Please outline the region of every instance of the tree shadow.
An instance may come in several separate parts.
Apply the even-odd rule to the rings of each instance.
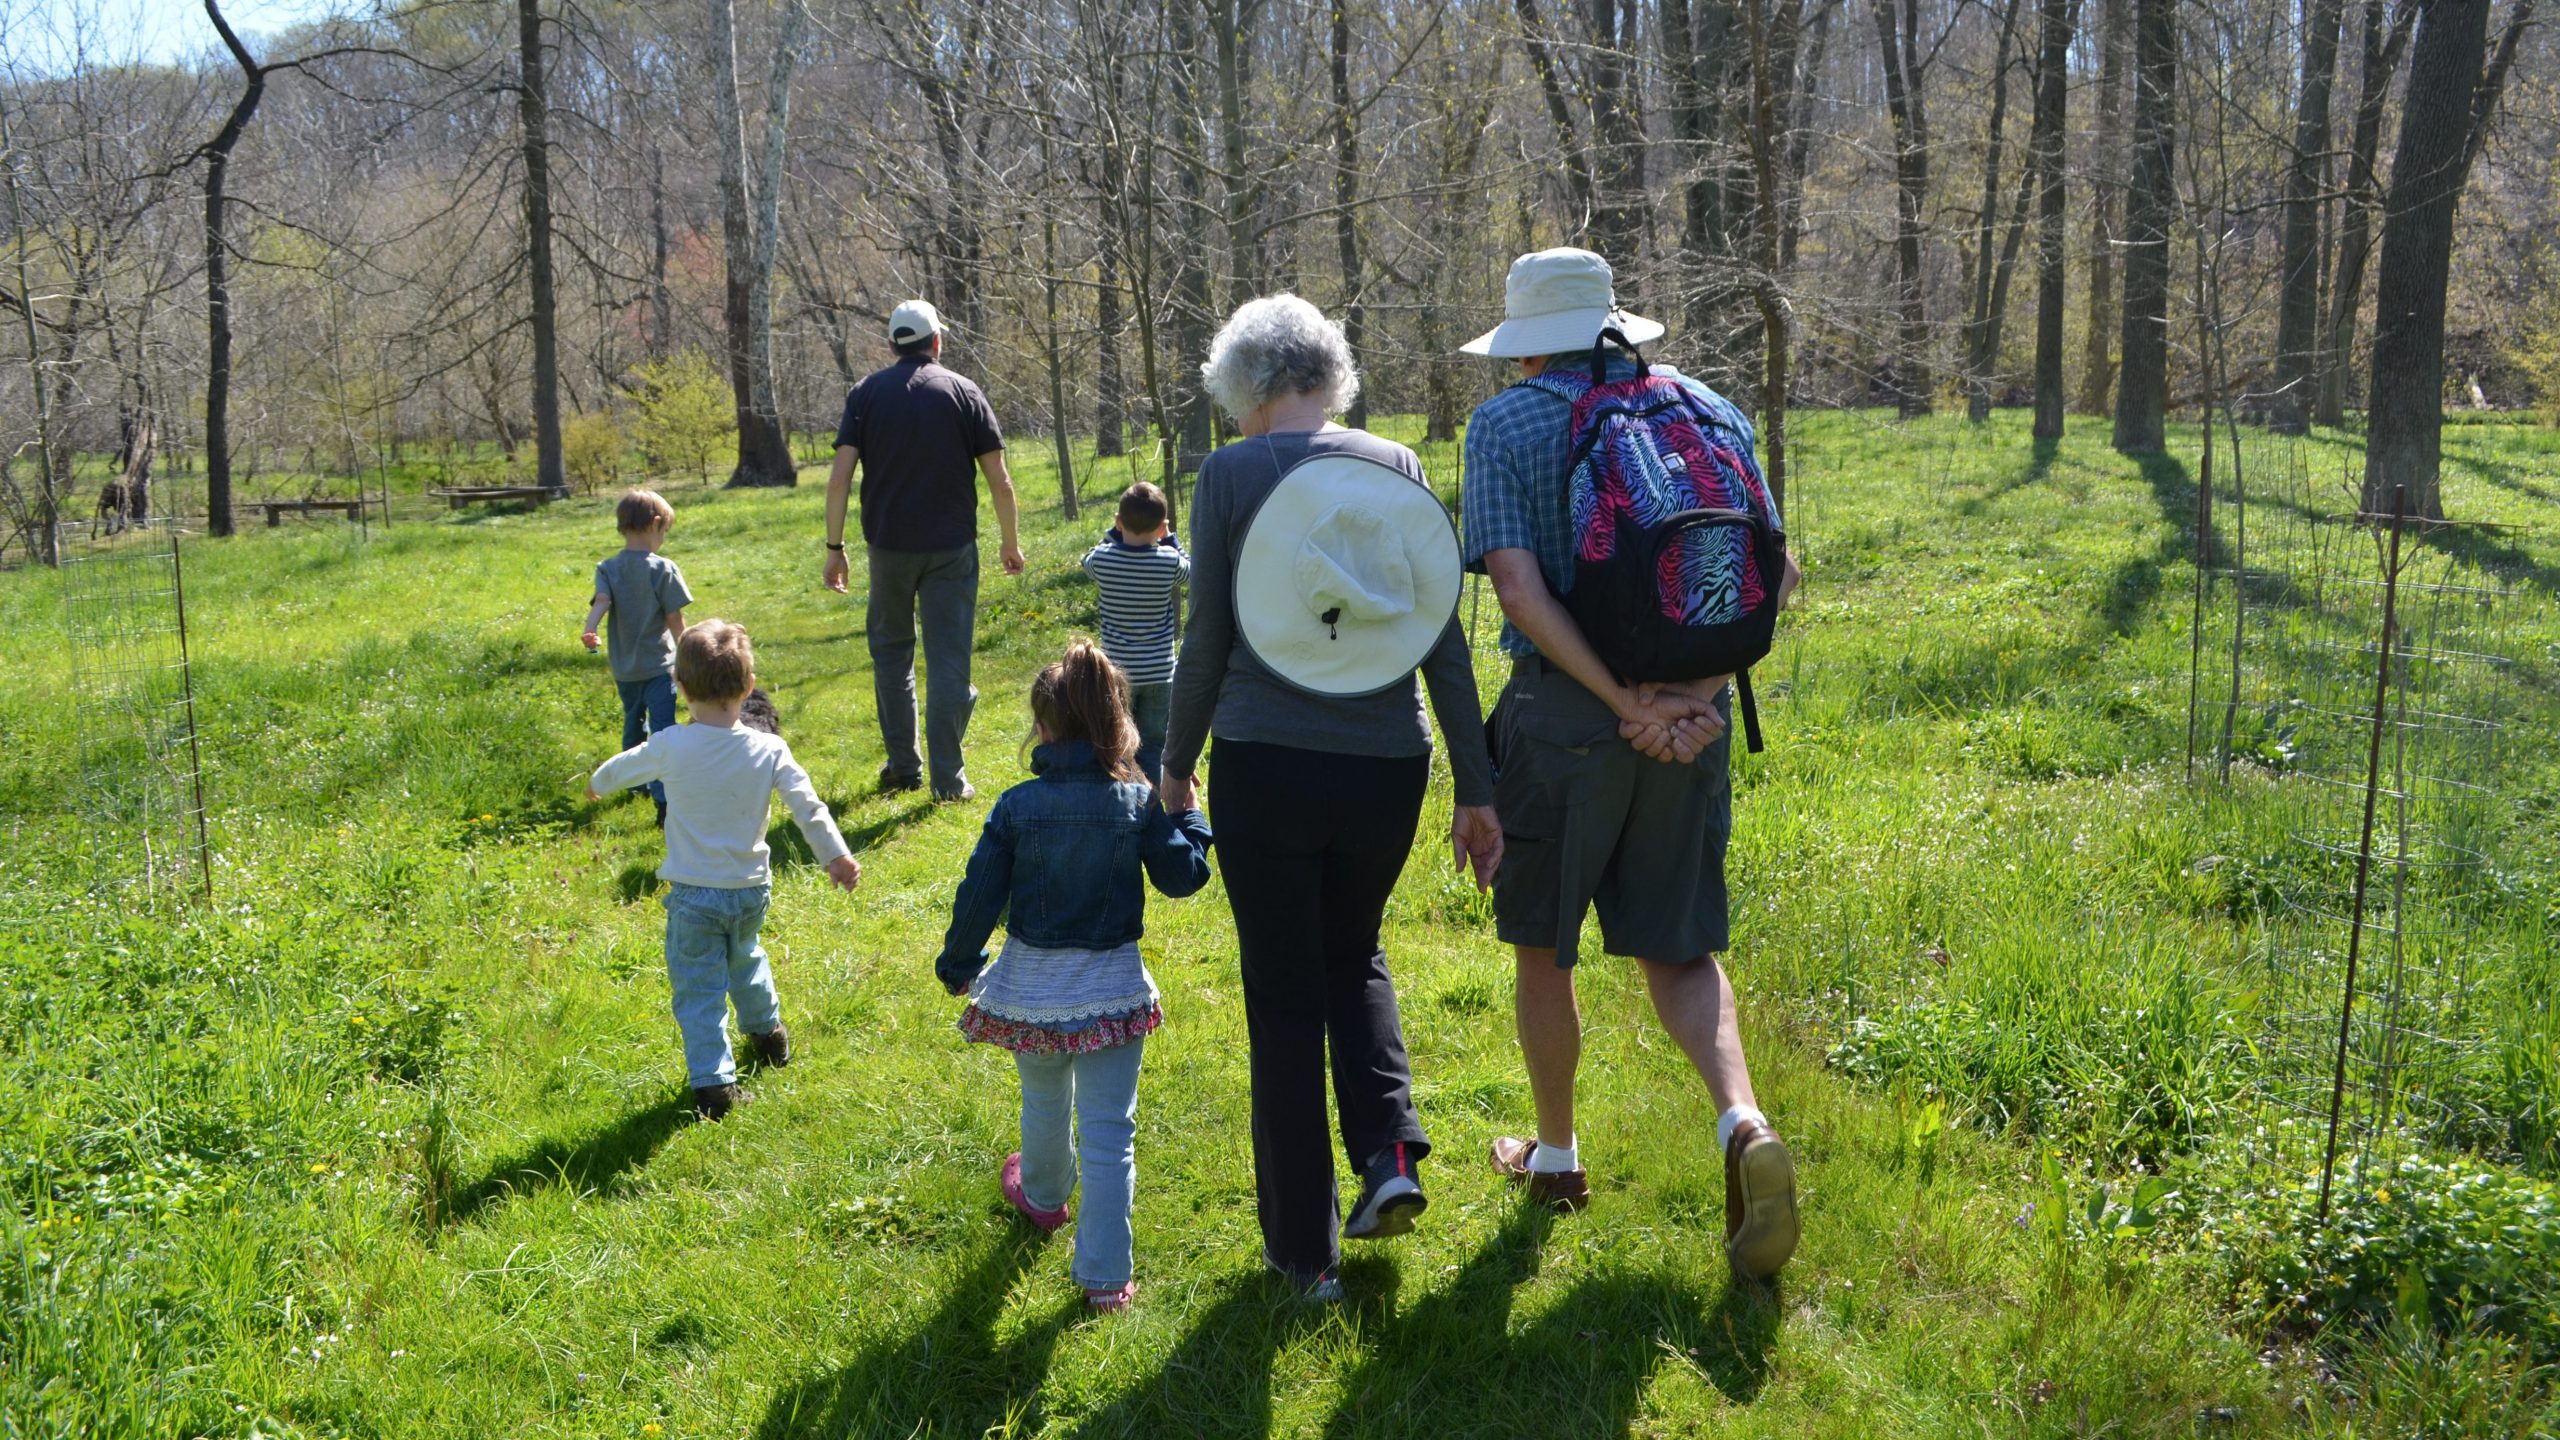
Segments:
[[[944,1435],[979,1436],[1003,1425],[1009,1434],[1040,1430],[1038,1399],[1056,1341],[1082,1306],[1071,1292],[1021,1331],[999,1345],[994,1331],[1013,1285],[1037,1260],[1044,1238],[1016,1225],[949,1286],[939,1309],[916,1323],[905,1325],[840,1368],[792,1383],[775,1394],[755,1432],[756,1440],[797,1440],[801,1437]]]
[[[859,856],[900,831],[928,817],[934,809],[934,801],[920,793],[908,803],[883,816],[841,831],[851,852]],[[774,873],[815,864],[814,855],[794,821],[785,813],[770,826],[765,837],[770,854],[770,866]],[[851,810],[852,802],[841,796],[826,799],[830,812],[840,816]]]
[[[577,1141],[553,1136],[494,1166],[486,1176],[457,1192],[439,1214],[444,1224],[463,1224],[504,1198],[563,1185],[583,1194],[645,1164],[690,1117],[689,1109],[678,1097],[668,1097],[639,1108],[604,1129]]]
[[[655,867],[644,861],[626,864],[616,877],[615,888],[620,903],[627,906],[655,893],[661,885]]]
[[[2048,478],[2056,463],[2061,446],[2058,437],[2035,438],[2027,466],[1982,493],[1959,501],[1954,508],[1961,515],[1976,516],[1984,514],[1998,501],[2011,493],[2039,483]]]
[[[1783,1309],[1776,1291],[1733,1282],[1711,1308],[1687,1278],[1666,1272],[1593,1274],[1515,1335],[1510,1328],[1515,1294],[1534,1274],[1551,1218],[1524,1204],[1464,1266],[1451,1284],[1398,1320],[1383,1320],[1383,1337],[1368,1359],[1344,1382],[1342,1400],[1325,1427],[1329,1438],[1517,1434],[1598,1436],[1627,1434],[1649,1381],[1666,1358],[1686,1363],[1735,1404],[1751,1403],[1765,1383]]]
[[[1072,1432],[1080,1440],[1117,1440],[1121,1437],[1263,1437],[1271,1431],[1270,1374],[1274,1358],[1289,1340],[1329,1318],[1327,1311],[1297,1303],[1277,1278],[1257,1272],[1229,1278],[1219,1299],[1196,1318],[1189,1332],[1151,1378],[1078,1423]]]

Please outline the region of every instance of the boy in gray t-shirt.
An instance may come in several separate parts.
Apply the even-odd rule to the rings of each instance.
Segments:
[[[678,641],[684,630],[683,610],[693,599],[676,564],[655,553],[663,546],[673,519],[672,505],[651,490],[635,489],[620,500],[615,517],[625,548],[596,566],[593,598],[581,640],[591,653],[599,648],[598,626],[609,618],[607,654],[623,708],[623,745],[626,750],[675,725],[676,688],[672,676]],[[663,828],[666,806],[662,785],[647,785]]]

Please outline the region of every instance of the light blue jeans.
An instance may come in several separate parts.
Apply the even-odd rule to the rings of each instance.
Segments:
[[[769,885],[719,889],[671,882],[662,900],[667,912],[666,955],[674,1015],[680,1030],[691,1087],[700,1089],[733,1083],[736,1075],[726,1018],[733,1000],[740,1025],[751,1034],[769,1033],[781,1023],[777,996],[767,955],[757,938],[770,898]]]
[[[1081,1053],[1015,1053],[1023,1095],[1021,1126],[1022,1183],[1026,1199],[1044,1211],[1065,1205],[1077,1184],[1080,1164],[1084,1202],[1078,1217],[1071,1276],[1087,1289],[1114,1289],[1131,1279],[1133,1263],[1134,1127],[1139,1073],[1144,1037],[1111,1048]]]

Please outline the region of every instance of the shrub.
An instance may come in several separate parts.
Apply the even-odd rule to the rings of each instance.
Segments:
[[[584,494],[618,482],[629,442],[611,412],[597,411],[574,414],[564,424],[562,434],[563,465],[568,480]]]
[[[735,406],[726,378],[707,356],[693,349],[665,359],[644,363],[635,370],[633,392],[638,409],[634,428],[636,438],[656,468],[691,467],[707,484],[712,458],[734,432]]]

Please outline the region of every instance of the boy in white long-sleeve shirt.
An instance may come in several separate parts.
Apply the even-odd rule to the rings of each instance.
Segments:
[[[681,1033],[696,1112],[714,1121],[751,1096],[739,1088],[726,1020],[732,1001],[757,1061],[777,1068],[788,1063],[789,1045],[766,953],[757,939],[770,896],[769,855],[764,839],[771,797],[779,792],[802,834],[834,883],[850,892],[861,871],[810,779],[780,737],[740,725],[740,709],[755,684],[749,635],[736,624],[712,619],[686,629],[678,645],[673,676],[691,711],[691,723],[656,732],[598,768],[588,786],[591,799],[652,780],[664,787],[666,859],[656,873],[668,883],[666,953],[675,1016]]]

